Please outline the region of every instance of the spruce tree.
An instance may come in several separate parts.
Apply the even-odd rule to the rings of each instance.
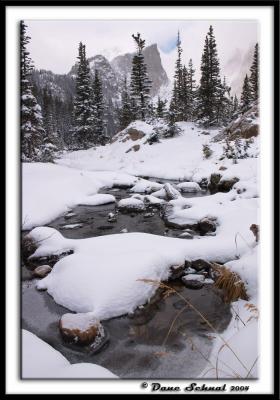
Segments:
[[[243,85],[240,103],[240,111],[243,113],[245,113],[250,107],[252,99],[252,95],[251,90],[249,79],[247,74],[246,74]]]
[[[166,116],[166,105],[167,101],[165,100],[161,100],[160,96],[158,96],[157,104],[156,109],[156,117],[159,118],[165,118]]]
[[[137,119],[145,120],[149,113],[149,102],[150,98],[149,95],[151,86],[151,82],[148,77],[147,69],[147,65],[145,64],[143,52],[145,45],[145,40],[141,39],[140,33],[137,33],[137,35],[132,35],[133,38],[136,44],[137,50],[132,60],[132,64],[131,81],[130,86],[133,109],[134,114]]]
[[[225,124],[229,123],[232,117],[232,103],[230,94],[231,88],[227,85],[226,80],[224,76],[223,82],[219,89],[218,90],[218,97],[216,115],[216,120],[219,125]]]
[[[121,105],[120,109],[118,113],[119,125],[120,130],[122,130],[126,128],[133,120],[131,101],[128,89],[127,82],[127,78],[125,78],[124,83],[121,100]]]
[[[93,121],[94,143],[96,144],[105,145],[107,140],[107,136],[105,131],[104,114],[104,105],[102,88],[102,84],[97,68],[95,71],[93,83]]]
[[[31,58],[27,48],[30,38],[26,33],[27,26],[22,20],[20,23],[20,61],[21,73],[20,80],[21,102],[21,141],[22,161],[43,161],[43,143],[45,135],[45,131],[43,127],[43,120],[41,110],[41,108],[32,92],[32,87],[30,81],[30,77],[33,67]]]
[[[196,89],[195,72],[195,68],[194,70],[192,59],[189,60],[188,69],[187,83],[188,89],[188,111],[189,119],[193,121],[195,113],[196,107]]]
[[[78,68],[76,80],[76,94],[74,102],[74,133],[73,137],[74,141],[74,145],[76,145],[80,148],[86,148],[91,147],[94,143],[93,118],[93,104],[90,73],[89,63],[86,57],[86,53],[85,46],[80,41],[79,45],[78,64]]]
[[[221,82],[219,62],[216,42],[212,25],[211,25],[207,34],[201,61],[201,75],[199,93],[199,117],[207,124],[219,124],[222,111],[221,99],[223,98],[225,91]]]
[[[184,99],[183,77],[182,54],[182,49],[181,45],[180,32],[178,32],[177,41],[177,59],[175,65],[174,84],[171,102],[170,105],[170,113],[172,114],[171,119],[174,119],[174,121],[182,121],[184,117],[184,108],[185,110]]]
[[[182,69],[182,80],[181,91],[181,95],[180,104],[181,102],[180,112],[181,120],[186,121],[189,119],[189,96],[188,77],[188,71],[185,65],[184,65]]]
[[[259,57],[258,42],[255,46],[255,47],[252,66],[251,65],[250,72],[251,72],[249,80],[251,88],[252,98],[254,101],[258,99],[259,95]]]
[[[233,101],[233,112],[234,114],[238,112],[239,106],[239,102],[237,97],[235,93],[235,95]]]

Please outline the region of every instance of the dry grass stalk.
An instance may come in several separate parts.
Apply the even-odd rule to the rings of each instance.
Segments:
[[[237,273],[232,271],[228,268],[212,262],[212,269],[217,273],[218,277],[215,282],[215,286],[220,289],[224,291],[224,300],[227,304],[235,301],[239,299],[248,300],[248,296],[245,287],[244,283],[241,279]]]

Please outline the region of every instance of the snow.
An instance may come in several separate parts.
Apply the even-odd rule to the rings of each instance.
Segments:
[[[63,228],[66,229],[74,229],[82,226],[82,224],[78,223],[76,224],[72,224],[64,225]]]
[[[201,135],[203,129],[190,122],[181,122],[177,124],[182,130],[182,134],[176,137],[162,140],[158,143],[151,145],[145,143],[147,139],[153,132],[154,126],[138,121],[136,121],[127,128],[126,130],[114,137],[113,142],[105,146],[85,151],[78,151],[66,154],[56,161],[58,164],[80,169],[100,171],[102,170],[123,171],[131,175],[155,177],[165,179],[172,179],[184,181],[191,181],[199,183],[202,178],[208,177],[213,173],[219,173],[227,178],[233,176],[247,180],[256,174],[258,162],[257,158],[259,151],[259,138],[254,138],[250,148],[250,154],[254,158],[240,159],[236,165],[229,159],[220,160],[223,153],[223,148],[222,143],[210,141],[220,132],[216,129],[209,129],[209,136]],[[146,135],[136,141],[130,140],[123,141],[126,132],[129,127],[136,128]],[[209,159],[205,159],[202,150],[204,144],[208,144],[213,152],[213,156]],[[134,151],[126,152],[137,144],[141,145],[139,151],[135,152]],[[228,169],[225,171],[219,171],[221,165]]]
[[[162,188],[163,186],[163,185],[156,182],[152,182],[148,180],[142,179],[141,179],[132,187],[130,191],[132,192],[141,193],[150,193],[158,190]]]
[[[201,191],[201,189],[199,185],[195,182],[183,182],[178,184],[177,183],[177,187],[180,191],[184,192],[188,192],[190,193],[192,192],[196,192]]]
[[[116,376],[106,369],[98,365],[89,363],[84,363],[70,364],[64,356],[45,342],[32,333],[26,330],[22,330],[22,379],[47,378],[90,378],[94,379],[103,378],[118,378]]]
[[[184,281],[194,281],[203,282],[205,281],[205,277],[204,275],[194,274],[188,274],[184,276]]]
[[[121,208],[127,208],[125,207],[134,208],[139,210],[143,210],[145,209],[145,205],[144,205],[143,201],[133,197],[131,197],[129,198],[123,199],[118,202],[118,207]]]
[[[79,204],[82,205],[90,205],[94,206],[111,203],[115,202],[116,200],[114,196],[109,194],[97,194],[90,196],[86,196],[84,200],[80,200]]]
[[[22,221],[23,229],[28,230],[36,226],[47,224],[60,215],[66,213],[75,206],[79,204],[90,205],[94,205],[103,204],[116,201],[113,195],[96,194],[104,186],[111,187],[114,185],[123,184],[134,185],[138,179],[127,174],[102,171],[97,173],[95,172],[76,170],[49,163],[23,163],[22,171],[23,175],[22,202]]]
[[[94,316],[92,313],[79,313],[75,314],[69,313],[67,313],[62,316],[61,321],[63,328],[68,329],[77,329],[81,331],[85,331],[89,329],[92,325],[96,325],[100,323],[99,322]]]

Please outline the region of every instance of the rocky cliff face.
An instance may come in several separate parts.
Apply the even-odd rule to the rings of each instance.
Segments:
[[[156,44],[153,45],[146,47],[143,52],[145,61],[147,65],[148,74],[152,82],[151,93],[152,97],[157,95],[159,91],[162,86],[167,86],[169,82],[167,75],[162,65],[159,51]],[[127,54],[118,56],[113,59],[111,63],[113,68],[119,76],[124,78],[126,76],[129,80],[131,72],[131,64],[134,53],[128,53]]]

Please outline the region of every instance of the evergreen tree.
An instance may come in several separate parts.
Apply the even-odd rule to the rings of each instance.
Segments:
[[[41,108],[32,92],[32,87],[30,81],[30,77],[33,67],[31,58],[27,49],[30,38],[26,33],[27,26],[22,20],[20,23],[20,57],[21,75],[20,79],[21,101],[21,139],[22,161],[43,161],[43,144],[45,133],[43,126],[43,121],[41,112]]]
[[[74,102],[74,133],[73,137],[75,144],[80,148],[84,148],[91,147],[94,143],[93,118],[93,104],[90,74],[90,70],[88,61],[86,57],[86,53],[85,46],[80,41],[79,45],[78,66],[76,81],[76,94]]]
[[[167,101],[165,100],[160,100],[162,99],[158,96],[156,111],[156,117],[159,118],[165,118],[166,116],[166,105]]]
[[[235,93],[235,95],[233,101],[233,116],[236,115],[237,111],[238,113],[239,107],[239,102],[237,97]]]
[[[102,88],[102,84],[101,80],[99,76],[98,70],[95,70],[95,73],[93,83],[93,121],[94,143],[96,144],[105,145],[108,138],[105,132],[104,113],[104,105]]]
[[[249,79],[247,74],[246,74],[243,85],[240,103],[240,110],[242,113],[247,112],[250,107],[252,99],[252,95],[251,90]]]
[[[130,85],[133,110],[136,118],[143,120],[148,116],[149,112],[149,95],[151,86],[151,82],[148,77],[147,68],[144,59],[143,50],[145,46],[145,40],[141,39],[140,33],[137,33],[137,35],[132,35],[137,47],[137,51],[132,60],[132,64],[131,81]]]
[[[252,100],[257,100],[259,96],[259,59],[258,42],[255,46],[255,47],[252,66],[251,65],[250,72],[251,72],[249,80],[251,88],[252,98]]]
[[[189,119],[193,121],[195,113],[196,107],[196,89],[195,72],[195,68],[194,70],[192,59],[189,60],[188,69],[187,83],[188,89],[188,104],[189,102],[188,109]]]
[[[132,112],[131,101],[127,85],[127,78],[125,78],[124,83],[124,85],[122,93],[121,103],[121,107],[118,113],[119,125],[120,130],[122,130],[126,128],[133,120],[133,116]]]
[[[221,100],[224,99],[225,89],[221,83],[219,62],[218,58],[217,47],[212,25],[210,26],[209,31],[206,37],[201,62],[201,75],[199,93],[199,102],[198,106],[199,112],[199,117],[207,124],[217,124],[220,122],[220,118],[223,113]]]
[[[181,43],[180,34],[178,31],[177,42],[177,59],[175,65],[174,84],[171,102],[170,105],[170,114],[172,114],[170,118],[175,121],[182,121],[184,117],[185,101],[184,97],[183,78],[182,54],[182,50]],[[185,72],[185,79],[186,77],[186,70]]]
[[[226,80],[224,76],[223,82],[219,89],[218,90],[219,95],[217,103],[216,118],[217,123],[220,124],[225,124],[229,123],[232,117],[232,103],[230,94],[231,88],[227,85]]]
[[[184,65],[182,69],[182,78],[181,97],[180,101],[181,105],[180,110],[181,120],[187,121],[189,118],[189,110],[190,108],[189,99],[188,74],[189,76],[188,71],[185,65]]]

